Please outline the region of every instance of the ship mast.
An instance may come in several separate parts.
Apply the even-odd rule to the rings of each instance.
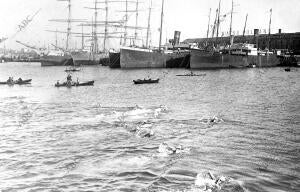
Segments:
[[[94,38],[93,37],[94,41],[94,53],[98,53],[98,44],[97,29],[97,17],[98,13],[97,2],[98,4],[97,0],[95,0],[94,3],[95,4],[94,7],[95,10],[94,15],[94,28],[93,32],[94,32],[93,36]]]
[[[233,4],[233,0],[232,1],[232,5],[231,12],[230,23],[229,38],[230,42],[229,43],[229,53],[231,53],[231,46],[233,42],[232,31],[232,21],[233,7],[234,9]]]
[[[67,33],[66,46],[66,50],[68,50],[69,46],[70,37],[71,31],[71,0],[68,0],[68,18],[67,22],[68,24]]]
[[[247,12],[246,17],[243,31],[243,38],[245,36],[245,32],[247,23],[248,14]]]
[[[57,30],[56,28],[55,37],[55,47],[56,45],[55,49],[57,49],[58,44],[57,37]]]
[[[219,33],[220,19],[220,11],[221,13],[220,9],[221,7],[220,6],[221,0],[219,0],[219,4],[218,13],[217,24],[217,28],[216,41],[218,38]]]
[[[232,7],[231,11],[230,24],[229,36],[231,39],[232,27],[232,21],[233,7],[233,0],[232,1]]]
[[[208,19],[209,17],[208,22],[207,34],[207,38],[208,40],[209,32],[210,23],[211,13],[211,9],[210,7],[209,14]]]
[[[164,0],[162,0],[161,16],[161,18],[160,31],[159,46],[159,51],[161,51],[161,47],[162,35],[163,19],[164,13]]]
[[[271,26],[272,12],[272,7],[270,10],[270,15],[269,26],[268,39],[268,49],[270,49],[270,40],[271,30]]]
[[[151,12],[152,10],[152,0],[150,0],[149,12],[148,19],[147,33],[146,42],[146,46],[148,49],[149,45],[149,41],[150,27]]]
[[[138,20],[138,14],[139,16],[138,10],[139,0],[136,0],[136,17],[135,30],[134,45],[136,46],[137,37],[138,33],[137,34]]]
[[[125,10],[126,8],[125,13],[126,11],[125,16],[125,24],[124,31],[125,29],[124,36],[124,40],[123,44],[125,47],[127,40],[127,32],[128,18],[128,0],[125,1],[126,5],[126,6]]]
[[[64,51],[68,51],[71,37],[71,34],[75,34],[77,33],[72,33],[71,30],[71,26],[72,22],[82,22],[86,20],[78,19],[72,19],[71,16],[71,0],[56,0],[59,1],[67,1],[68,3],[68,18],[66,19],[52,19],[48,21],[59,22],[67,22],[68,28],[67,26],[67,31],[59,31],[55,30],[57,31],[46,30],[46,31],[53,32],[57,33],[57,32],[66,34],[67,38],[66,36],[66,49],[65,47]],[[59,48],[62,49],[64,48]]]
[[[213,27],[212,32],[212,39],[214,36],[217,25],[218,9],[216,9],[216,14]]]
[[[104,41],[104,52],[106,49],[106,42],[107,38],[108,26],[108,0],[105,0],[105,13],[106,11],[105,16],[105,26]]]

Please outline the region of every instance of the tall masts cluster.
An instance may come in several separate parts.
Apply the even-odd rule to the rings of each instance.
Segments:
[[[219,5],[217,10],[216,8],[216,15],[214,23],[211,34],[211,38],[213,38],[216,30],[216,40],[215,38],[216,43],[218,43],[217,41],[219,33],[220,22],[221,22],[220,18],[221,0],[219,0]],[[234,5],[234,1],[232,0],[231,4],[230,19],[229,35],[230,39],[230,45],[228,46],[231,46],[232,40],[232,30]],[[272,7],[270,10],[269,22],[268,39],[268,43],[267,48],[270,49],[270,36],[271,32],[272,14]],[[242,36],[243,36],[244,38],[246,29],[248,17],[248,13],[247,12],[245,19]],[[208,39],[210,28],[210,20],[211,10],[210,8],[209,15],[208,24],[207,35],[206,35]],[[227,14],[223,15],[226,16]]]
[[[136,46],[138,38],[138,30],[145,29],[145,27],[138,27],[139,8],[140,0],[105,0],[101,1],[97,0],[94,0],[93,6],[84,8],[90,9],[94,11],[93,15],[92,22],[87,22],[81,19],[72,19],[72,9],[71,0],[56,0],[59,1],[63,1],[68,2],[68,19],[55,19],[50,21],[63,22],[67,22],[67,31],[53,31],[49,30],[47,31],[58,33],[65,33],[67,37],[66,38],[66,46],[65,50],[69,50],[70,46],[71,34],[80,34],[81,40],[82,41],[81,48],[84,49],[84,37],[91,37],[91,48],[93,53],[99,53],[99,37],[103,38],[103,51],[106,51],[107,47],[107,38],[121,38],[118,36],[114,36],[109,34],[124,33],[123,40],[123,46],[128,46],[128,39],[133,39],[133,45]],[[120,11],[126,13],[122,20],[116,21],[109,21],[109,3],[125,3],[125,11]],[[150,0],[149,5],[148,20],[146,42],[146,47],[149,48],[150,36],[151,31],[150,27],[151,23],[152,5],[152,0]],[[164,0],[162,0],[161,15],[160,31],[159,42],[159,48],[161,48],[162,36],[163,27],[164,7]],[[72,22],[86,22],[81,24],[81,33],[72,32]],[[129,12],[135,13],[135,26],[129,26]],[[105,10],[105,21],[98,21],[98,16],[99,10]],[[122,32],[115,32],[109,33],[109,27],[120,28],[125,30]],[[83,26],[92,26],[92,33],[83,33]],[[134,29],[134,35],[129,37],[128,33],[128,29]],[[128,7],[130,3],[135,3],[135,9],[131,10]],[[99,33],[97,29],[100,26],[104,27],[104,33]],[[99,7],[99,4],[104,4],[106,7]],[[55,46],[58,47],[56,43],[55,42]]]
[[[136,15],[136,27],[133,27],[136,29],[135,38],[136,40],[137,38],[137,34],[138,26],[137,28],[138,18],[138,6],[139,2],[138,0],[134,1],[124,0],[105,0],[100,2],[100,1],[95,0],[94,3],[95,4],[93,8],[88,8],[90,9],[94,9],[94,20],[91,25],[93,26],[93,29],[92,38],[94,46],[93,45],[94,52],[98,52],[98,34],[101,34],[103,38],[103,47],[104,51],[106,51],[107,45],[107,39],[110,38],[120,38],[118,37],[109,35],[109,27],[122,28],[124,29],[123,45],[127,45],[128,35],[128,27],[129,29],[128,22],[128,12],[137,12]],[[123,20],[121,21],[109,21],[109,4],[111,3],[126,3],[125,9],[125,15]],[[105,20],[103,21],[98,21],[98,10],[100,9],[105,11]],[[128,10],[128,4],[130,3],[135,3],[136,5],[136,10]],[[96,28],[100,26],[104,27],[104,33],[98,33]],[[100,3],[105,5],[105,7],[101,8],[96,5],[100,4]],[[121,33],[119,32],[114,32],[111,34],[116,33]],[[84,25],[88,25],[90,24],[86,24]]]
[[[216,32],[216,41],[218,40],[219,34],[220,24],[223,20],[222,21],[220,17],[221,15],[221,0],[219,0],[218,10],[217,8],[216,10],[216,14],[212,30],[211,35],[212,39],[214,36]],[[230,15],[230,20],[229,35],[231,38],[232,32],[233,15],[234,4],[233,0],[232,1]],[[210,22],[211,10],[210,8],[209,15],[208,24],[207,35],[207,39],[209,35]],[[222,16],[225,17],[225,16],[226,15]]]
[[[72,9],[71,0],[56,0],[59,1],[64,1],[68,2],[68,15],[67,19],[53,19],[49,21],[60,22],[67,22],[67,31],[59,31],[55,30],[55,31],[48,30],[46,31],[58,33],[62,33],[66,34],[66,45],[65,49],[66,51],[70,49],[70,46],[71,34],[73,34],[72,29],[72,23],[75,22],[82,22],[85,20],[79,19],[72,19],[71,11]],[[55,42],[56,49],[57,48],[57,42]],[[75,32],[74,34],[76,34]],[[57,37],[56,38],[57,40]]]
[[[135,28],[134,35],[133,45],[136,45],[136,42],[138,38],[138,31],[139,27],[138,26],[139,8],[139,0],[131,1],[126,0],[122,2],[125,2],[125,8],[124,25],[124,37],[123,46],[126,46],[128,38],[132,39],[132,37],[129,37],[128,34],[128,29],[130,28]],[[128,26],[129,17],[128,13],[131,12],[135,12],[135,27],[132,27]],[[135,3],[136,7],[135,6],[135,10],[129,10],[128,7],[129,3]]]

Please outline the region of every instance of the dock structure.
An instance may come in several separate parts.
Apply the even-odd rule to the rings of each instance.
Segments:
[[[300,32],[292,33],[282,33],[280,28],[277,34],[259,34],[257,37],[253,35],[244,35],[235,36],[234,38],[234,42],[237,43],[243,43],[248,42],[246,43],[256,44],[256,39],[258,43],[258,48],[263,50],[269,47],[269,50],[280,49],[296,50],[300,50]],[[215,39],[211,38],[195,38],[191,39],[188,39],[184,40],[184,43],[196,43],[204,46],[207,42],[211,42]],[[219,42],[229,45],[230,43],[230,38],[229,36],[227,37],[219,37]]]

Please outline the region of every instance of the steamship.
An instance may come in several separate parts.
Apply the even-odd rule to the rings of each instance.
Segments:
[[[127,47],[121,47],[120,52],[120,64],[121,68],[189,68],[189,63],[190,51],[182,48],[185,46],[179,46],[180,36],[180,31],[175,31],[174,35],[174,39],[171,46],[166,46],[162,49],[149,48]],[[189,47],[184,47],[187,48]]]

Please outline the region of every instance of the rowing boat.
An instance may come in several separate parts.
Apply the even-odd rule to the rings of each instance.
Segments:
[[[5,84],[10,85],[19,84],[17,85],[31,84],[32,79],[27,79],[25,80],[18,80],[11,82],[6,81],[4,82],[0,82],[0,84],[3,84],[1,85]]]
[[[68,82],[61,83],[57,83],[56,82],[55,87],[70,87],[77,86],[75,87],[84,86],[92,86],[94,85],[94,81],[88,81],[86,82],[72,82],[68,83]]]

